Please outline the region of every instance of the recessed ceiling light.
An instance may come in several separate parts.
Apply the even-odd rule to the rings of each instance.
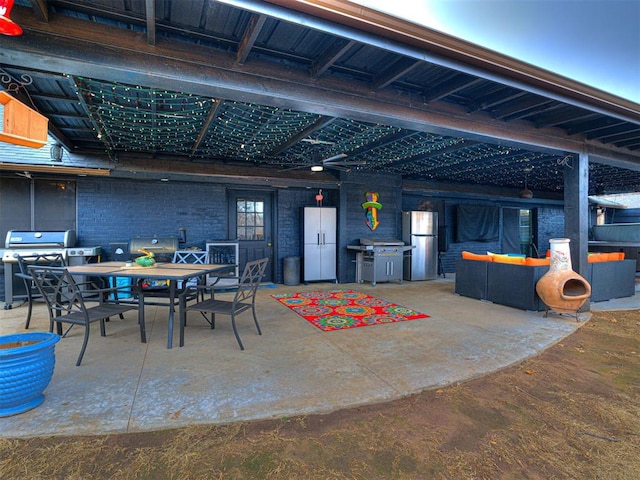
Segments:
[[[161,178],[160,181],[164,182],[168,182],[169,180],[169,178]]]
[[[319,165],[313,165],[315,166],[311,166],[311,171],[315,172],[319,172],[323,171],[323,166]]]

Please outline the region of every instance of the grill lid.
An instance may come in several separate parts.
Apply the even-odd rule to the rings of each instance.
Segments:
[[[402,240],[394,239],[378,239],[360,238],[360,245],[373,246],[403,246],[406,244]]]
[[[178,238],[176,237],[159,238],[155,237],[137,237],[131,239],[129,249],[131,254],[138,254],[140,249],[144,249],[154,253],[174,253],[178,248]]]
[[[35,246],[38,247],[74,247],[76,242],[76,234],[74,230],[60,231],[27,231],[11,230],[7,232],[5,244],[5,248],[26,248]]]

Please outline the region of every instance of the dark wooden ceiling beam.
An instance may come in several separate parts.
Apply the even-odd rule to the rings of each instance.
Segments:
[[[455,183],[446,181],[418,180],[405,178],[403,180],[402,191],[410,193],[415,193],[420,192],[428,195],[433,198],[441,195],[448,196],[454,194],[459,198],[480,199],[485,199],[487,194],[497,198],[502,197],[511,201],[517,196],[521,188],[479,185],[466,183]],[[564,202],[562,193],[550,192],[536,192],[536,203],[556,205],[562,206]]]
[[[48,22],[48,8],[46,0],[29,0],[32,9],[35,16],[39,21],[44,22]]]
[[[581,121],[573,125],[567,129],[567,133],[571,135],[580,133],[584,135],[588,133],[596,132],[614,126],[624,125],[626,122],[619,121],[607,117],[603,118],[596,114],[592,114],[586,121]]]
[[[338,119],[337,118],[328,116],[320,116],[317,120],[297,134],[292,136],[284,142],[272,149],[269,153],[270,156],[276,156],[285,151],[309,136],[313,133],[329,125]]]
[[[310,68],[310,74],[311,78],[316,79],[322,75],[327,70],[343,56],[355,43],[354,41],[338,38],[329,45],[313,62]]]
[[[621,131],[618,133],[614,133],[600,137],[598,137],[599,140],[608,143],[612,143],[617,144],[622,141],[635,139],[640,137],[640,128],[630,129],[632,130]]]
[[[34,79],[40,78],[53,81],[67,81],[66,76],[62,74],[56,73],[33,70],[27,70],[11,67],[6,67],[4,68],[10,69],[13,75],[25,75]]]
[[[575,107],[568,107],[564,106],[560,112],[553,113],[536,118],[534,122],[537,128],[547,128],[565,124],[564,123],[591,119],[598,117],[600,115],[584,110],[576,111]],[[580,131],[575,133],[581,133]]]
[[[156,39],[155,0],[145,0],[146,31],[147,33],[147,43],[150,45],[156,45]]]
[[[616,146],[620,147],[621,148],[635,148],[639,146],[640,146],[640,139],[636,139],[638,140],[629,140],[621,142],[616,142]]]
[[[424,63],[411,58],[403,58],[394,64],[380,75],[375,78],[372,83],[372,90],[377,91],[383,89],[406,75]]]
[[[501,119],[504,121],[510,121],[526,119],[530,119],[537,116],[550,113],[560,109],[563,105],[557,102],[553,102],[551,103],[545,104],[535,107],[533,107],[523,112],[516,113],[512,116],[508,116]]]
[[[223,99],[214,99],[214,100],[210,109],[207,117],[201,128],[197,138],[191,150],[191,157],[196,152],[206,135],[213,121],[216,117],[223,103]]]
[[[393,167],[399,167],[414,163],[419,163],[423,164],[442,155],[454,153],[460,150],[479,144],[480,142],[462,139],[459,142],[440,149],[432,153],[417,155],[412,157],[408,157],[399,161],[393,162]]]
[[[74,77],[69,75],[68,79],[69,83],[74,89],[77,93],[77,99],[85,113],[94,130],[94,134],[97,139],[101,139],[103,143],[111,151],[115,150],[113,147],[113,142],[108,136],[107,132],[102,132],[99,127],[94,118],[92,113],[87,104]]]
[[[506,163],[510,160],[522,158],[522,162],[530,166],[530,162],[523,158],[524,152],[516,149],[513,153],[506,153],[498,151],[492,156],[476,160],[470,163],[461,157],[456,163],[463,165],[465,170],[479,172],[488,168],[496,168],[493,164],[496,160]],[[443,164],[434,164],[428,171],[429,174],[437,175],[442,174],[446,175],[450,174],[455,167],[449,162]],[[438,151],[428,157],[436,160],[444,154],[454,152],[474,145],[466,143],[460,145],[459,149],[454,149],[449,152]]]
[[[593,132],[587,135],[587,138],[592,139],[598,139],[602,141],[608,137],[612,136],[616,136],[620,134],[638,131],[638,127],[627,124],[620,126],[614,126],[601,130],[597,132]]]
[[[79,134],[83,134],[92,133],[92,136],[95,136],[95,132],[91,127],[78,125],[65,125],[58,127],[61,131],[76,135]]]
[[[86,121],[86,116],[78,114],[68,113],[64,113],[57,112],[53,113],[48,113],[47,116],[50,117],[54,117],[67,120],[82,121]]]
[[[34,99],[46,101],[53,101],[62,103],[65,102],[75,104],[79,103],[77,98],[72,98],[61,95],[56,95],[41,93],[34,94],[33,93],[29,95]]]
[[[147,24],[146,16],[138,15],[131,13],[124,13],[106,8],[100,4],[91,4],[90,2],[80,3],[76,1],[62,0],[56,0],[56,6],[85,14],[91,16],[103,18],[114,22],[146,28]],[[195,40],[218,43],[231,47],[235,46],[234,42],[207,33],[202,30],[189,29],[181,25],[171,24],[161,21],[155,21],[155,27],[156,31],[166,32],[172,35],[189,37]],[[204,2],[203,9],[207,8],[210,2]]]
[[[241,65],[245,63],[267,19],[266,15],[252,14],[246,28],[238,47],[236,58],[237,63]]]
[[[517,91],[510,88],[506,88],[486,97],[467,109],[468,113],[474,113],[481,110],[488,110],[499,105],[511,102],[529,94],[523,91]],[[507,92],[503,91],[507,89]]]
[[[519,114],[540,107],[549,105],[554,101],[549,99],[540,97],[535,95],[527,95],[505,105],[498,109],[493,110],[492,115],[493,118],[499,120],[504,120],[508,118],[513,119],[517,119]]]
[[[464,74],[455,76],[452,80],[449,80],[426,91],[424,97],[424,103],[427,104],[440,100],[448,96],[456,93],[464,89],[480,83],[484,82],[484,79],[471,77]]]
[[[349,157],[356,157],[359,155],[365,154],[375,149],[381,148],[415,135],[419,135],[419,133],[412,131],[404,130],[400,130],[400,131],[390,134],[377,140],[378,141],[371,142],[361,147],[356,149],[349,152]]]

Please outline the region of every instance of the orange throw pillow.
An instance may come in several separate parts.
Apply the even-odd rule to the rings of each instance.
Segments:
[[[600,253],[596,253],[594,254],[589,254],[587,258],[589,264],[590,263],[594,263],[610,261],[609,259],[609,255],[607,254]]]
[[[490,262],[492,261],[492,257],[488,255],[478,254],[466,251],[462,251],[462,259]]]
[[[550,264],[550,259],[549,257],[545,258],[539,258],[527,257],[525,260],[525,265],[530,266],[549,266]]]
[[[602,262],[615,261],[619,261],[624,260],[625,256],[624,252],[610,252],[608,253],[592,253],[588,255],[588,262],[591,263]]]
[[[493,254],[493,262],[498,263],[502,263],[515,264],[524,265],[526,259],[523,257],[506,255],[498,254]]]

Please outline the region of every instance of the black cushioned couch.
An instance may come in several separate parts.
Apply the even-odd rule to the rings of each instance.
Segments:
[[[536,293],[535,286],[538,281],[548,270],[549,266],[533,266],[462,259],[458,259],[456,265],[455,293],[461,295],[525,310],[541,311],[546,307]],[[633,296],[635,292],[635,282],[636,260],[622,260],[602,262],[589,263],[586,278],[592,287],[591,302],[599,302],[617,298]]]

